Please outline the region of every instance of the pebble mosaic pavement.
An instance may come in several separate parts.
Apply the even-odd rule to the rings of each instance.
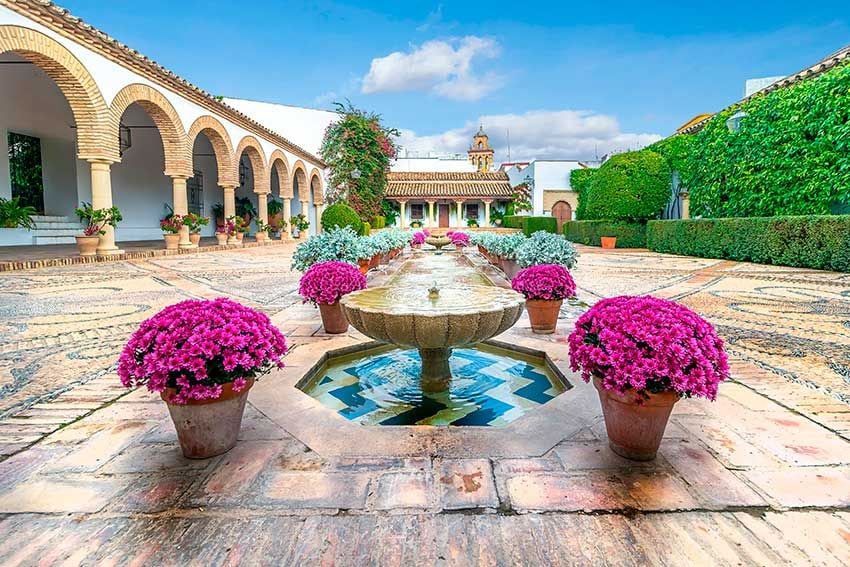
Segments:
[[[677,404],[656,462],[630,463],[609,452],[596,394],[569,372],[580,429],[545,453],[521,457],[448,457],[437,448],[413,456],[343,457],[315,452],[255,406],[275,388],[271,376],[254,387],[238,446],[228,454],[200,462],[181,458],[164,405],[146,391],[124,392],[112,368],[119,350],[137,324],[166,305],[185,298],[226,295],[267,312],[289,338],[293,371],[326,350],[365,340],[355,332],[335,338],[322,333],[315,309],[302,305],[295,292],[298,274],[289,271],[292,245],[0,273],[0,565],[65,564],[221,564],[604,565],[848,565],[850,551],[850,275],[626,251],[604,252],[584,247],[575,274],[584,303],[620,293],[648,293],[679,300],[707,316],[727,339],[734,380],[721,386],[717,403],[689,399]],[[565,371],[566,337],[582,306],[564,307],[558,333],[549,337],[532,336],[525,316],[502,339],[547,352]],[[306,409],[292,407],[296,419]]]

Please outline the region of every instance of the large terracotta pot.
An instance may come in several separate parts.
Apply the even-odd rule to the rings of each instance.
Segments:
[[[358,259],[358,267],[361,273],[365,275],[369,270],[370,264],[370,260],[368,259]]]
[[[97,246],[99,242],[99,236],[75,236],[80,256],[92,256],[96,255]]]
[[[244,238],[245,233],[241,232],[237,232],[236,235],[236,239],[240,242],[242,242]]]
[[[213,400],[192,400],[183,406],[169,402],[176,393],[174,389],[167,389],[160,394],[166,403],[177,433],[180,446],[185,457],[193,459],[209,458],[229,451],[236,444],[248,393],[254,382],[248,379],[248,386],[240,392],[233,392],[232,383],[222,384],[222,396]]]
[[[198,246],[200,242],[201,237],[201,233],[190,233],[189,238],[192,245]]]
[[[369,261],[369,269],[373,269],[377,268],[380,264],[381,258],[381,254],[374,254]]]
[[[628,390],[623,394],[603,388],[600,378],[594,378],[594,384],[598,392],[603,412],[610,447],[617,454],[632,460],[647,461],[655,458],[674,404],[680,399],[676,392],[666,392],[658,394],[648,394],[649,398],[645,399],[632,390]]]
[[[500,262],[500,266],[502,270],[506,275],[508,280],[512,280],[521,269],[517,261],[512,259],[502,258]]]
[[[163,235],[165,243],[165,250],[178,250],[179,246],[180,235],[176,233],[165,233]]]
[[[217,240],[217,244],[220,245],[226,245],[228,241],[228,236],[226,233],[218,232],[215,235]]]
[[[617,237],[600,237],[601,245],[602,249],[612,249],[616,248],[616,243]]]
[[[332,304],[318,304],[325,332],[329,334],[338,334],[345,333],[348,329],[349,324],[338,301]]]
[[[255,236],[255,240],[259,243],[263,244],[264,243],[268,240],[268,235],[266,232],[260,231],[258,232],[257,232]]]
[[[562,300],[536,300],[528,299],[525,304],[529,317],[533,334],[551,334],[555,332],[560,307],[562,304]]]

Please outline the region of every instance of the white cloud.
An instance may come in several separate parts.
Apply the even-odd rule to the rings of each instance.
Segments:
[[[496,162],[507,161],[508,131],[510,136],[511,161],[526,161],[532,159],[590,159],[610,153],[642,148],[662,138],[659,134],[622,132],[615,117],[582,110],[565,110],[555,111],[537,110],[519,114],[485,115],[460,127],[436,134],[420,136],[411,130],[402,130],[399,142],[406,149],[422,152],[430,151],[456,153],[465,153],[479,124],[483,124],[491,145],[496,150]]]
[[[368,74],[363,78],[361,91],[366,94],[386,92],[428,91],[447,98],[470,101],[478,100],[503,84],[502,78],[493,73],[477,74],[472,71],[472,61],[476,58],[495,58],[499,52],[499,45],[493,39],[468,36],[458,40],[432,40],[414,48],[409,52],[394,52],[384,57],[373,59]]]

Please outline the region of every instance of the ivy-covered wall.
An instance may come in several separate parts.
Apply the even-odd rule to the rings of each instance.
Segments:
[[[573,169],[570,173],[570,187],[578,193],[578,206],[576,209],[576,220],[582,220],[586,219],[586,213],[587,193],[589,189],[592,176],[596,169],[590,168],[584,168],[580,169]]]
[[[674,136],[649,147],[666,157],[671,168],[679,172],[682,185],[690,191],[691,215],[707,217],[732,217],[828,214],[842,211],[842,205],[850,204],[850,63],[846,63],[823,74],[768,93],[718,113],[697,134]],[[747,112],[737,132],[730,132],[726,125],[727,119],[740,110]]]

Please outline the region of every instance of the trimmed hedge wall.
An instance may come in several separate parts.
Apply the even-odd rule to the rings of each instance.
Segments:
[[[612,221],[581,220],[565,222],[563,226],[563,232],[566,239],[570,241],[592,246],[601,246],[600,238],[604,236],[617,237],[617,248],[645,248],[647,244],[647,228],[645,223],[638,223],[618,222]]]
[[[527,236],[539,231],[544,231],[557,234],[557,218],[550,216],[526,216],[524,220],[522,227],[525,234]]]
[[[523,228],[524,219],[527,218],[527,215],[505,215],[503,218],[503,226],[506,228],[514,228],[519,229]]]
[[[647,244],[651,250],[676,254],[780,265],[832,270],[846,272],[850,271],[850,216],[813,216],[758,217],[649,221],[647,232]]]

